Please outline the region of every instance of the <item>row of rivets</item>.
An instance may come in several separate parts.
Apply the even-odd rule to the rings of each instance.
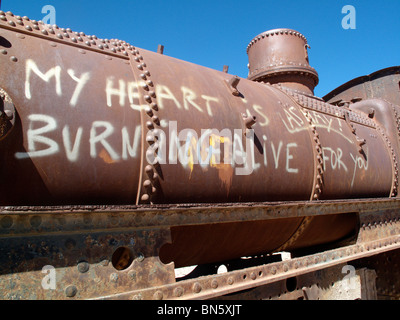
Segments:
[[[377,126],[377,130],[382,136],[391,154],[393,167],[393,173],[392,184],[391,197],[396,197],[398,192],[398,187],[399,183],[398,178],[398,165],[397,158],[395,152],[395,151],[392,146],[389,139],[386,134],[385,130],[383,129],[379,126]]]
[[[317,111],[323,112],[336,117],[343,118],[344,116],[344,110],[340,107],[321,101],[314,97],[310,97],[303,94],[297,93],[292,89],[291,89],[281,87],[279,88],[294,97],[297,102],[304,107],[310,109]],[[362,125],[366,125],[370,127],[376,128],[375,122],[367,116],[362,113],[355,110],[345,110],[349,112],[349,120],[357,123]]]
[[[270,36],[279,35],[290,35],[297,36],[303,39],[307,45],[307,40],[305,36],[300,33],[296,31],[290,30],[277,30],[275,31],[268,31],[256,37],[251,41],[247,47],[247,53],[251,46],[262,39],[267,38]]]
[[[159,130],[155,127],[160,125],[160,120],[157,114],[158,108],[156,100],[156,94],[154,90],[154,84],[150,77],[151,75],[143,58],[143,57],[137,49],[133,49],[131,52],[133,56],[132,59],[140,73],[139,76],[143,82],[139,85],[143,92],[143,97],[147,104],[144,111],[151,120],[146,121],[146,126],[148,130],[145,138],[147,143],[151,146],[146,152],[146,159],[151,158],[156,159],[159,145],[158,142]],[[159,185],[159,176],[156,171],[158,164],[157,159],[155,162],[147,165],[145,168],[145,172],[147,176],[142,185],[144,192],[141,197],[141,201],[149,204],[151,195],[155,194]]]
[[[370,242],[337,249],[330,253],[325,252],[302,258],[297,258],[291,261],[276,263],[271,266],[267,265],[259,268],[253,268],[248,273],[244,273],[239,276],[235,276],[228,274],[225,276],[220,276],[205,280],[196,280],[191,284],[186,286],[178,284],[170,294],[174,297],[184,298],[186,295],[199,294],[210,287],[215,290],[220,287],[224,288],[224,285],[232,285],[235,283],[255,281],[264,277],[277,276],[293,271],[298,272],[299,269],[306,268],[336,260],[345,259],[354,255],[362,254],[367,251],[378,250],[390,246],[400,244],[400,236],[388,239],[375,241]],[[163,291],[158,288],[153,294],[153,299],[160,300],[169,297],[168,290]],[[143,299],[142,293],[133,295],[132,299]]]
[[[41,21],[31,20],[27,17],[14,16],[11,12],[0,11],[0,20],[6,22],[8,25],[13,27],[24,26],[24,29],[30,32],[39,31],[43,35],[53,35],[61,40],[69,40],[75,44],[80,42],[90,47],[98,45],[95,49],[105,50],[107,49],[116,54],[120,53],[125,56],[128,56],[128,50],[133,51],[134,47],[124,41],[116,40],[100,39],[96,36],[85,35],[83,32],[74,32],[69,28],[60,28],[56,25],[48,26]],[[6,16],[13,17],[13,19],[8,20]],[[26,22],[30,23],[25,25]],[[42,29],[39,27],[42,26]]]
[[[314,188],[312,196],[312,200],[318,200],[322,192],[323,184],[323,180],[324,166],[322,148],[319,138],[319,134],[317,132],[316,127],[313,123],[312,119],[308,112],[309,111],[302,111],[309,124],[312,132],[313,138],[313,142],[315,146],[316,154],[316,169],[314,183]]]

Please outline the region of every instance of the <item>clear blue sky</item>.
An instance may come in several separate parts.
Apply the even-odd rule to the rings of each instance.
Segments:
[[[291,0],[240,0],[221,1],[217,0],[203,0],[199,1],[187,0],[130,0],[117,1],[103,0],[91,1],[79,0],[2,0],[0,9],[41,21],[47,15],[41,12],[44,5],[53,5],[56,10],[56,24],[60,27],[69,28],[102,38],[115,38],[124,40],[140,48],[156,51],[158,43],[165,46],[164,54],[222,71],[223,65],[229,65],[229,73],[247,78],[247,60],[246,47],[253,37],[267,30],[284,27],[295,29],[306,36],[311,47],[309,51],[310,64],[316,69],[320,77],[320,82],[315,91],[316,96],[323,96],[338,86],[356,77],[371,73],[380,69],[400,64],[400,0],[305,0],[301,1]],[[345,15],[341,11],[344,5],[353,5],[356,10],[356,30],[342,28],[342,20]]]

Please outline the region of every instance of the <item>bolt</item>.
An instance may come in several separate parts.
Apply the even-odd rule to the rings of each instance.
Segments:
[[[213,279],[211,283],[211,287],[214,289],[216,289],[218,286],[218,281],[215,279]]]
[[[154,299],[157,300],[162,300],[163,298],[163,293],[160,291],[156,291],[153,296]]]
[[[174,289],[174,295],[177,297],[179,297],[183,295],[183,289],[182,287],[178,287]]]
[[[65,290],[65,293],[67,297],[73,297],[75,296],[77,292],[77,288],[73,285],[68,286]]]
[[[114,282],[117,282],[118,278],[118,274],[116,273],[112,273],[110,276],[110,280]]]
[[[201,283],[195,282],[197,283],[194,283],[192,288],[193,290],[193,292],[198,293],[202,290],[202,288],[200,284]]]
[[[89,270],[89,266],[90,266],[88,262],[84,261],[83,261],[79,263],[78,263],[77,267],[79,272],[84,273],[88,271]]]

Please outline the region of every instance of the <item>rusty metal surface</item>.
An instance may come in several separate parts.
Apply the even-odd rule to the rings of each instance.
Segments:
[[[268,285],[260,286],[253,289],[216,298],[214,299],[223,300],[377,300],[376,283],[376,271],[363,267],[356,270],[351,262],[348,264],[336,265],[332,267],[301,275],[272,283]],[[354,270],[354,274],[345,274],[350,270]]]
[[[356,202],[346,201],[294,203],[277,205],[224,207],[202,207],[159,209],[123,207],[98,208],[94,207],[80,208],[63,207],[57,208],[46,207],[32,212],[29,207],[13,208],[2,208],[0,247],[1,267],[0,284],[2,288],[2,299],[52,299],[133,298],[154,299],[160,297],[159,290],[163,291],[173,285],[174,297],[181,292],[182,298],[190,298],[193,292],[187,288],[194,286],[198,288],[195,280],[175,283],[174,264],[165,264],[160,261],[159,255],[164,246],[172,240],[169,229],[170,225],[209,225],[213,222],[251,220],[261,224],[265,220],[283,222],[291,217],[309,216],[336,219],[339,212],[344,218],[349,216],[348,212],[359,212],[361,227],[356,244],[327,252],[305,257],[300,257],[288,262],[288,268],[294,271],[298,269],[297,261],[304,266],[300,273],[312,271],[315,261],[318,268],[325,268],[324,259],[333,265],[343,261],[337,258],[352,259],[354,254],[374,254],[376,248],[390,250],[398,245],[399,223],[398,211],[400,206],[397,200],[372,199]],[[42,287],[42,281],[46,274],[41,269],[47,265],[54,266],[57,277],[57,286],[55,290],[47,290]],[[217,279],[222,291],[212,290],[216,296],[224,293],[226,289],[235,291],[241,290],[243,283],[238,279],[243,275],[239,273],[234,280],[239,286],[232,286],[228,276]],[[264,270],[259,267],[248,270],[248,281],[252,275]],[[283,271],[283,276],[288,271],[282,264],[278,263],[271,266]],[[180,288],[185,282],[189,286],[182,292]],[[128,251],[128,257],[119,258],[126,250]],[[259,285],[252,280],[245,285]],[[214,276],[203,279],[215,280]],[[274,272],[269,266],[265,266],[269,271]],[[221,285],[227,281],[228,287]],[[161,297],[168,297],[164,292]],[[309,232],[316,229],[310,227]]]
[[[363,228],[360,232],[369,232],[376,229],[379,229],[379,237],[372,237],[365,241],[359,240],[354,244],[291,259],[225,273],[212,275],[190,280],[184,280],[176,283],[144,290],[127,292],[123,294],[110,297],[101,297],[106,299],[208,299],[235,292],[267,284],[338,265],[348,262],[377,255],[386,252],[391,252],[396,249],[400,249],[399,217],[397,213],[390,221],[383,218],[378,210],[374,216],[376,223],[371,229]]]
[[[2,57],[6,70],[1,75],[0,84],[11,98],[16,109],[17,117],[13,130],[0,144],[4,165],[1,174],[10,184],[2,187],[3,205],[116,204],[217,202],[304,200],[387,196],[392,194],[389,180],[393,180],[393,172],[382,168],[389,168],[393,160],[373,122],[367,115],[348,110],[350,122],[358,119],[357,138],[346,125],[343,112],[328,105],[332,112],[318,110],[321,101],[295,89],[261,84],[134,47],[119,41],[104,40],[75,33],[68,29],[53,28],[4,13],[0,22],[4,44],[10,43]],[[202,130],[216,130],[215,137],[229,146],[240,144],[245,148],[247,158],[244,165],[224,161],[225,155],[217,162],[209,161],[200,165],[199,159],[208,155],[202,144]],[[185,130],[192,131],[191,150],[201,150],[185,164],[172,157],[176,147],[182,148],[182,141],[175,141],[173,135]],[[304,55],[305,40],[299,35],[284,33],[269,37],[294,39],[293,55]],[[245,135],[232,135],[233,131],[247,132],[250,128],[254,130],[254,140]],[[358,135],[367,142],[362,146],[364,154],[359,154]],[[164,161],[149,162],[148,156],[161,155]],[[293,100],[289,90],[294,91],[298,99]],[[158,136],[162,131],[168,136],[162,140]],[[230,136],[224,136],[223,130],[229,130]],[[344,179],[336,179],[337,174],[341,174]],[[240,168],[246,174],[237,174]],[[68,179],[63,178],[68,171]]]
[[[369,75],[359,77],[351,80],[330,92],[323,97],[326,102],[333,103],[337,103],[341,101],[351,102],[354,99],[361,99],[363,100],[377,98],[384,99],[396,105],[400,105],[400,66],[394,66],[379,70]]]
[[[122,298],[209,297],[278,280],[281,267],[285,276],[318,269],[372,253],[367,245],[373,240],[388,251],[398,246],[397,221],[377,234],[357,229],[366,212],[387,213],[396,217],[398,208],[399,107],[388,103],[372,116],[364,101],[340,107],[313,96],[313,88],[318,82],[318,73],[309,65],[306,38],[294,30],[280,29],[264,33],[254,39],[248,47],[250,66],[249,80],[163,55],[133,46],[123,41],[101,39],[0,11],[0,62],[3,68],[0,74],[0,159],[2,163],[0,175],[5,183],[0,184],[0,282],[3,299]],[[275,264],[273,276],[264,278],[272,269],[250,269],[244,278],[239,272],[208,281],[174,283],[173,267],[208,263],[283,250],[297,251],[338,242],[351,236],[360,238],[362,242],[347,247],[350,252],[336,260],[336,251],[312,256],[313,262],[300,258],[287,264]],[[60,285],[56,290],[35,292],[43,277],[43,265],[54,265]],[[216,145],[223,145],[218,156],[210,151]],[[387,108],[396,116],[391,123]],[[389,243],[381,244],[381,238],[388,239]]]
[[[319,83],[318,74],[315,69],[310,66],[309,63],[307,48],[310,48],[304,35],[294,30],[288,29],[275,29],[264,32],[253,39],[247,47],[247,51],[249,58],[249,73],[248,78],[255,81],[268,82],[272,84],[281,83],[290,88],[299,90],[309,94],[314,93],[314,87]]]
[[[400,286],[399,265],[400,251],[398,250],[389,252],[356,261],[354,264],[356,267],[360,266],[364,266],[371,269],[375,270],[377,276],[376,283],[377,299],[384,300],[400,300]]]

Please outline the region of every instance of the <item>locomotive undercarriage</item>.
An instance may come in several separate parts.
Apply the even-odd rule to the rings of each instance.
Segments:
[[[294,202],[273,204],[189,205],[165,205],[154,208],[142,206],[6,207],[2,209],[1,267],[0,290],[2,299],[204,299],[375,299],[398,298],[400,287],[393,275],[397,268],[388,269],[388,265],[395,266],[399,257],[400,239],[400,202],[396,199],[361,199],[356,201]],[[293,217],[315,218],[319,215],[339,214],[343,215],[356,213],[358,221],[357,227],[352,234],[338,242],[291,252],[268,253],[198,266],[193,272],[185,277],[177,278],[173,261],[165,264],[160,260],[159,253],[162,246],[171,241],[170,227],[233,223],[239,221],[257,221],[287,219]],[[226,266],[226,272],[217,273],[220,265]]]

